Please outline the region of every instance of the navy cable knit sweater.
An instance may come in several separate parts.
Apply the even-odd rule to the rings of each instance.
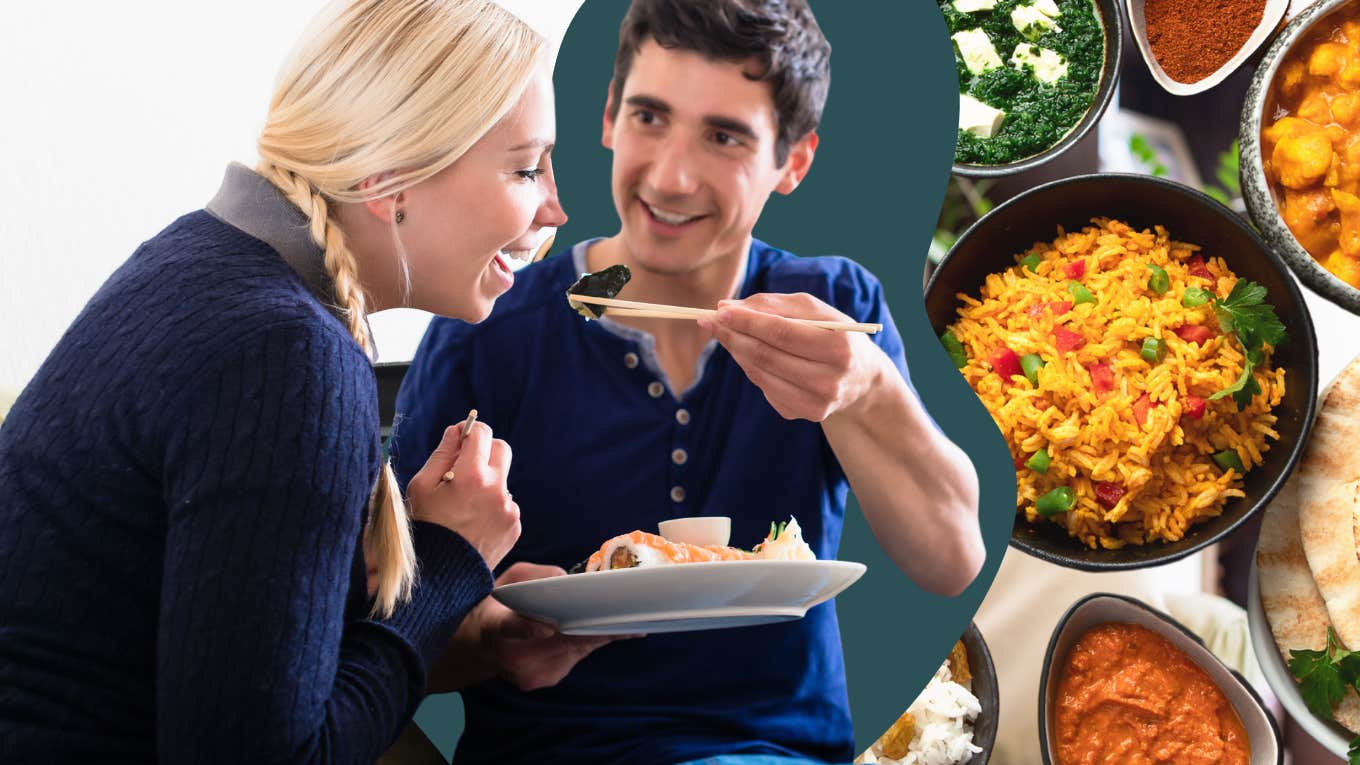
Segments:
[[[372,763],[392,741],[424,693],[424,673],[470,608],[490,591],[491,576],[474,547],[442,526],[414,524],[421,572],[414,600],[387,620],[369,620],[360,539],[364,510],[380,462],[379,419],[374,371],[356,343],[273,247],[202,211],[183,217],[143,246],[104,285],[69,329],[0,427],[0,762],[78,762]]]

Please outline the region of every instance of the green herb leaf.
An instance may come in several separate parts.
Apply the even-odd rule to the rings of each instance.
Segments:
[[[1215,301],[1214,310],[1223,331],[1236,333],[1245,350],[1256,350],[1267,344],[1274,347],[1287,339],[1287,333],[1283,324],[1275,313],[1274,307],[1264,302],[1267,292],[1265,286],[1240,278],[1234,285],[1227,298]]]
[[[1334,628],[1328,626],[1327,645],[1324,650],[1291,650],[1288,665],[1291,673],[1299,682],[1300,693],[1311,712],[1325,718],[1332,718],[1334,707],[1344,698],[1346,686],[1355,687],[1360,669],[1360,655],[1343,648]],[[1352,750],[1356,747],[1353,741]]]
[[[1268,291],[1260,284],[1239,278],[1227,298],[1214,301],[1213,307],[1221,329],[1226,333],[1235,334],[1246,356],[1241,376],[1233,385],[1212,395],[1209,400],[1216,400],[1231,394],[1241,412],[1261,390],[1252,373],[1263,363],[1264,355],[1262,350],[1265,345],[1274,347],[1288,338],[1283,324],[1275,313],[1274,307],[1264,302]]]
[[[1360,735],[1351,740],[1348,751],[1348,765],[1360,765]]]
[[[1345,686],[1342,682],[1339,671],[1329,658],[1327,651],[1296,650],[1291,650],[1288,664],[1290,671],[1299,681],[1300,694],[1311,712],[1327,720],[1332,717],[1334,708],[1345,696]]]
[[[1254,369],[1263,362],[1263,353],[1258,350],[1246,350],[1243,370],[1237,381],[1231,386],[1212,394],[1208,400],[1218,400],[1231,395],[1239,410],[1244,410],[1254,396],[1262,392],[1258,382],[1254,379]]]

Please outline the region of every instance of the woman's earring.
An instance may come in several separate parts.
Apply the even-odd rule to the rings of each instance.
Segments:
[[[398,224],[404,223],[405,215],[403,211],[397,211],[395,215],[395,222]]]

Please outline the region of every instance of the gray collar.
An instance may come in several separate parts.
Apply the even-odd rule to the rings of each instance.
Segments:
[[[705,346],[696,361],[693,382],[684,391],[676,391],[669,377],[662,368],[657,351],[655,336],[643,330],[621,324],[615,321],[607,313],[595,323],[608,332],[627,341],[633,342],[638,348],[643,364],[658,377],[676,400],[681,400],[701,382],[709,359],[718,347],[717,340],[710,340]],[[576,243],[570,251],[576,273],[584,274],[588,271],[587,252],[590,246],[603,239],[602,236]]]
[[[216,218],[264,242],[277,251],[283,259],[299,276],[309,290],[334,313],[340,314],[331,279],[325,270],[323,249],[310,238],[308,219],[273,183],[244,165],[234,162],[228,166],[220,189],[204,209]]]

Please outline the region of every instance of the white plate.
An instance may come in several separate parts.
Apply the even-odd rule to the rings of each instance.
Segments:
[[[710,562],[624,569],[568,575],[497,586],[492,595],[504,605],[525,616],[553,624],[563,633],[579,635],[650,634],[758,625],[802,618],[808,609],[836,596],[858,580],[867,569],[862,563],[839,561],[810,561],[753,560]]]
[[[1289,715],[1316,741],[1344,761],[1352,735],[1336,722],[1319,718],[1308,709],[1274,639],[1269,623],[1260,602],[1257,565],[1253,555],[1249,579],[1248,608],[1250,637],[1256,657],[1267,682]]]

